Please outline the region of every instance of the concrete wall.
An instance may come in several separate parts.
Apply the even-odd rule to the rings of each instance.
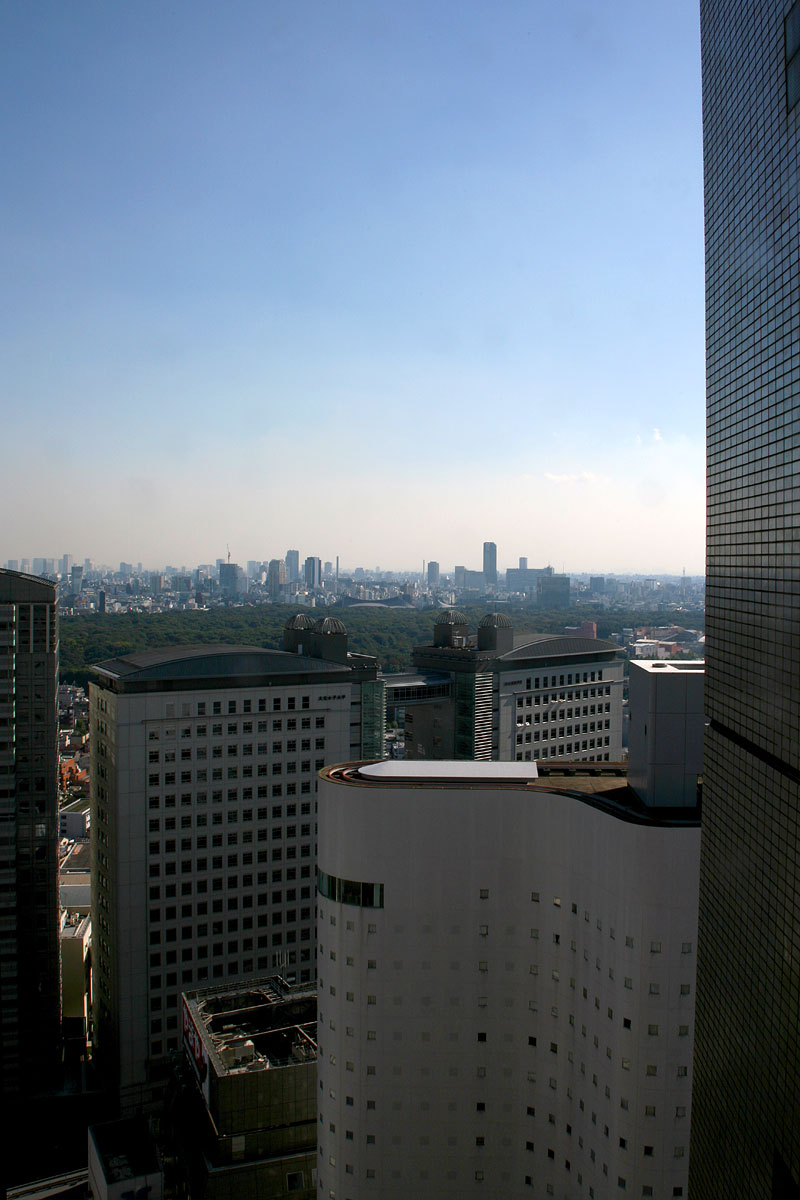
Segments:
[[[645,803],[651,806],[694,806],[697,802],[697,783],[703,769],[703,746],[705,730],[704,701],[704,662],[665,663],[631,661],[630,668],[629,706],[630,717],[628,778],[630,785]]]

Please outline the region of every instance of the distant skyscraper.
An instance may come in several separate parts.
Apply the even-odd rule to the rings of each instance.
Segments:
[[[280,595],[281,589],[285,587],[287,581],[285,564],[283,560],[278,560],[272,559],[269,563],[267,575],[267,587],[271,597],[276,600]]]
[[[219,564],[219,584],[222,594],[231,599],[245,590],[247,581],[239,565],[235,563],[224,562]]]
[[[73,561],[73,555],[66,553],[61,557],[60,568],[60,574],[64,580],[68,579],[71,569]]]
[[[57,812],[58,766],[58,617],[55,586],[40,579],[0,570],[0,881],[0,978],[3,984],[0,993],[0,1092],[8,1103],[15,1094],[44,1089],[50,1084],[58,1062],[60,1030],[60,985],[57,868],[58,824]]]
[[[322,580],[321,567],[321,560],[317,557],[310,556],[306,558],[304,566],[305,579],[306,587],[312,590],[318,589],[321,585]]]
[[[792,1200],[800,1195],[800,671],[798,488],[800,484],[800,308],[798,286],[800,240],[800,4],[781,0],[702,0],[706,269],[708,508],[706,601],[707,711],[710,720],[705,749],[694,1102],[690,1193],[692,1200]]]
[[[439,563],[433,560],[428,562],[427,571],[427,581],[429,587],[437,587],[439,584],[440,572]]]
[[[526,571],[528,568],[528,557],[519,556],[519,571]]]
[[[82,591],[84,568],[73,564],[71,569],[70,578],[70,587],[72,592],[77,595]]]
[[[485,583],[490,586],[497,584],[497,548],[495,543],[491,542],[484,542],[483,547],[483,572]]]
[[[286,552],[285,558],[287,578],[287,583],[291,584],[299,582],[300,575],[299,556],[299,551],[291,549]]]

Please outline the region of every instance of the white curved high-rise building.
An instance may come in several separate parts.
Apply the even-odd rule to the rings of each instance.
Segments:
[[[597,764],[593,776],[538,780],[530,763],[388,763],[327,768],[320,776],[318,854],[319,1112],[318,1195],[329,1200],[356,1200],[361,1197],[585,1197],[687,1195],[699,844],[697,809],[647,809],[613,771]]]

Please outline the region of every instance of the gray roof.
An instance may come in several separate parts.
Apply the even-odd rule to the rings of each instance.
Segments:
[[[574,656],[587,657],[593,655],[615,653],[620,649],[616,643],[606,640],[578,636],[558,635],[527,635],[526,641],[500,656],[501,662],[514,662],[532,659]]]
[[[55,603],[57,592],[55,584],[37,576],[0,568],[0,603]]]
[[[93,667],[97,673],[126,682],[255,677],[319,673],[340,673],[347,668],[343,665],[281,651],[252,646],[196,645],[185,647],[172,647],[134,653],[101,662]]]
[[[338,618],[329,616],[325,616],[317,621],[314,625],[314,631],[323,634],[347,634],[347,629],[343,622]]]
[[[453,625],[467,625],[468,621],[466,616],[458,610],[451,609],[445,610],[438,614],[434,623],[436,626]]]
[[[60,903],[62,907],[84,908],[88,909],[91,905],[91,884],[78,884],[62,883],[60,887]]]
[[[498,613],[486,614],[479,622],[479,627],[486,628],[512,628],[512,622],[506,614]]]
[[[313,629],[315,624],[314,618],[304,613],[297,613],[290,618],[286,623],[284,628],[288,630],[300,630]]]

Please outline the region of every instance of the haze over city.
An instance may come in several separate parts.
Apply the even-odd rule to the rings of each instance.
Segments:
[[[288,545],[351,565],[418,567],[424,557],[478,567],[481,541],[496,540],[503,566],[522,556],[569,571],[704,571],[703,255],[698,23],[696,3],[537,3],[372,5],[250,2],[71,6],[45,1],[3,8],[2,136],[8,184],[2,200],[4,412],[8,456],[1,477],[0,558],[73,553],[102,561],[209,562],[232,548],[234,559],[280,556]]]

